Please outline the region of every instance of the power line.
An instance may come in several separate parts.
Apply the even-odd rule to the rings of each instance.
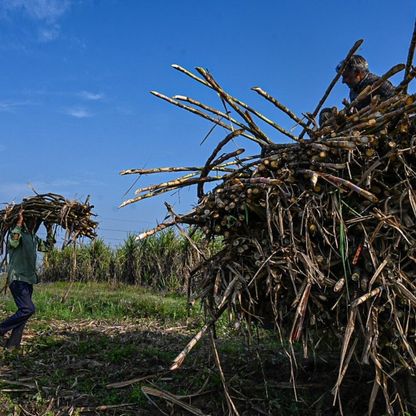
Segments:
[[[120,232],[132,233],[136,233],[139,231],[135,230],[137,231],[128,230],[112,229],[98,227],[98,230],[103,231]]]
[[[106,217],[102,217],[98,216],[99,219],[114,221],[127,222],[131,222],[148,223],[152,223],[152,221],[148,220],[136,220],[130,219],[132,220],[127,219],[115,218]]]

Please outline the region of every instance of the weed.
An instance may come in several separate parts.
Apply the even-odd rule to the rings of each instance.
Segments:
[[[118,363],[121,361],[126,360],[130,358],[138,353],[138,350],[136,346],[131,344],[127,344],[129,345],[118,345],[113,348],[105,353],[105,358],[112,363]]]
[[[160,360],[164,362],[169,363],[175,358],[175,353],[167,351],[152,347],[145,347],[147,348],[141,350],[141,353],[143,357]]]
[[[240,340],[237,340],[229,338],[218,344],[220,345],[219,346],[219,352],[223,354],[226,354],[234,356],[242,355],[246,349],[246,344]]]
[[[7,396],[4,393],[0,392],[0,414],[3,415],[13,415],[14,413],[15,405],[11,399]]]
[[[95,343],[91,342],[90,340],[85,340],[87,341],[80,341],[76,346],[76,353],[79,355],[83,355],[92,354],[100,351],[100,347]]]
[[[118,393],[114,391],[110,391],[110,392],[106,394],[105,399],[107,405],[116,405],[122,403],[123,403],[124,397]]]
[[[146,406],[148,401],[141,389],[142,385],[138,384],[132,388],[129,397],[129,401],[137,403],[142,407]]]

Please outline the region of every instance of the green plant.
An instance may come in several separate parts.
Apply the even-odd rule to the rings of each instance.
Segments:
[[[132,344],[129,344],[125,345],[118,345],[111,349],[107,351],[105,355],[108,361],[115,363],[128,359],[138,353],[138,350],[136,346]]]
[[[133,387],[130,393],[130,394],[129,398],[131,402],[135,402],[139,404],[141,406],[139,407],[144,407],[147,403],[147,399],[143,392],[141,388],[143,386],[139,384]]]
[[[200,253],[193,246],[198,246],[199,250],[209,255],[218,251],[222,248],[223,243],[220,237],[207,242],[204,235],[199,231],[190,232],[189,239],[177,234],[172,228],[161,232],[139,242],[134,235],[129,235],[121,246],[114,248],[107,246],[102,239],[96,239],[88,244],[72,245],[68,246],[63,249],[54,249],[45,255],[39,272],[42,281],[90,281],[110,282],[114,285],[124,283],[151,287],[155,289],[172,292],[184,291],[188,282],[189,271],[197,265],[200,260]]]

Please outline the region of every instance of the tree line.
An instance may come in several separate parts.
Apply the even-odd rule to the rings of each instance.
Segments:
[[[102,239],[98,238],[86,244],[70,245],[62,249],[55,248],[45,254],[39,272],[40,281],[90,281],[120,283],[145,286],[160,290],[174,291],[183,289],[186,285],[190,271],[198,264],[201,254],[194,248],[195,244],[206,253],[218,250],[221,245],[221,241],[213,241],[207,245],[202,238],[202,234],[194,233],[190,240],[176,233],[171,229],[138,241],[134,235],[129,235],[119,247],[112,247],[105,243]]]

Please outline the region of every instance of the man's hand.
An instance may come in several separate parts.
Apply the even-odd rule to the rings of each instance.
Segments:
[[[20,233],[14,233],[12,234],[11,235],[11,239],[15,241],[19,240],[20,238]]]

